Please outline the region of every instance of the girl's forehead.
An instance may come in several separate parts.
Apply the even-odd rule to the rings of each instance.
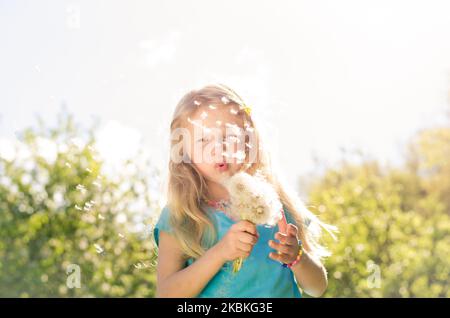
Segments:
[[[242,128],[244,127],[244,120],[243,116],[239,111],[239,105],[229,104],[231,105],[222,105],[215,107],[203,106],[199,106],[198,108],[191,117],[191,121],[201,122],[203,126],[211,128],[212,127],[219,127],[223,126],[225,127],[230,125],[235,126]]]

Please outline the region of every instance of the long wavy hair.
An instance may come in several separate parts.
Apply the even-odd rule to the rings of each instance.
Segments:
[[[243,110],[246,106],[243,100],[234,90],[223,84],[212,84],[189,92],[183,96],[177,105],[170,126],[171,137],[175,129],[187,127],[189,118],[195,113],[199,105],[215,105],[222,107],[238,106],[239,110],[238,115],[243,116],[245,125],[253,128],[256,144],[256,159],[251,162],[245,162],[246,172],[253,175],[256,171],[263,174],[268,181],[274,186],[285,209],[295,221],[299,231],[299,237],[302,241],[305,249],[313,257],[321,258],[330,255],[327,249],[318,243],[323,228],[334,237],[335,227],[322,222],[310,211],[293,191],[282,185],[275,175],[271,166],[269,155],[262,145],[260,135],[250,114]],[[170,211],[169,221],[173,229],[173,233],[186,256],[194,259],[200,257],[207,249],[213,245],[217,238],[217,234],[212,221],[205,210],[202,199],[208,199],[208,191],[206,181],[193,163],[183,161],[179,162],[173,161],[172,156],[169,160],[169,173],[167,187],[167,206]],[[178,145],[178,140],[171,140],[171,153]],[[224,96],[230,103],[222,103]]]

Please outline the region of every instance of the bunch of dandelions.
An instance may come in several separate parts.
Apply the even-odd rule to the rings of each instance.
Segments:
[[[237,220],[246,220],[251,222],[256,225],[263,225],[274,226],[282,217],[282,206],[278,194],[270,183],[259,173],[253,175],[243,172],[239,172],[234,175],[223,182],[223,184],[229,193],[230,201],[229,199],[228,212],[231,217]],[[233,272],[235,273],[240,270],[243,262],[243,258],[238,258],[233,263]]]

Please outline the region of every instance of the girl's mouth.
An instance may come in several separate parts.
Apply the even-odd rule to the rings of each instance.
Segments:
[[[222,172],[225,171],[229,170],[228,169],[228,164],[226,163],[220,163],[215,165],[216,169],[217,169]]]

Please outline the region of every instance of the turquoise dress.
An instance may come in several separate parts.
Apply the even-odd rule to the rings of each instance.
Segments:
[[[226,262],[223,266],[204,288],[197,297],[221,298],[301,298],[301,294],[296,282],[293,272],[288,267],[283,267],[281,263],[270,258],[268,253],[276,251],[268,245],[268,240],[274,240],[275,233],[278,232],[278,226],[270,227],[263,225],[258,225],[257,230],[259,234],[259,238],[256,244],[255,244],[249,257],[245,259],[239,272],[235,273],[232,272],[232,262]],[[205,209],[211,217],[217,230],[218,240],[222,238],[228,230],[235,222],[222,211],[213,208],[208,206]],[[162,211],[153,233],[156,244],[159,245],[159,233],[161,230],[171,234],[172,230],[169,221],[170,211],[166,206]],[[287,222],[295,224],[289,213],[285,213]],[[195,260],[189,259],[185,266],[191,265]]]

